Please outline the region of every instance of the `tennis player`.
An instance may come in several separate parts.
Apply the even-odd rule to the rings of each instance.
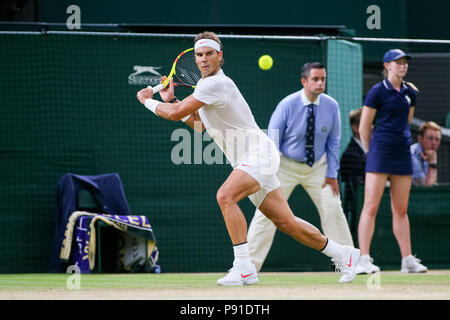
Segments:
[[[258,127],[247,103],[233,81],[225,75],[221,67],[223,63],[223,53],[220,39],[213,32],[205,32],[197,35],[195,39],[195,60],[203,78],[197,83],[194,93],[181,101],[176,100],[172,80],[166,89],[159,92],[164,103],[153,99],[152,88],[141,89],[137,94],[138,100],[154,113],[163,118],[174,121],[183,121],[192,128],[196,127],[194,121],[200,121],[211,137],[224,153],[234,169],[217,192],[217,198],[234,250],[234,263],[227,275],[216,282],[220,285],[245,285],[257,283],[258,279],[256,268],[250,260],[247,242],[247,222],[237,203],[246,197],[281,230],[303,244],[319,251],[332,258],[337,270],[342,273],[339,282],[351,282],[356,275],[355,268],[359,260],[359,250],[351,247],[339,245],[321,234],[317,228],[309,223],[294,216],[280,187],[280,183],[276,175],[280,161],[278,150],[272,140]]]

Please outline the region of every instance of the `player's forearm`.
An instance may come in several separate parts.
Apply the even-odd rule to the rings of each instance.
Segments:
[[[175,121],[180,121],[178,120],[186,121],[189,115],[185,110],[181,111],[179,107],[179,103],[174,104],[170,103],[164,103],[160,101],[152,99],[146,99],[144,103],[145,107],[160,117],[168,120]]]
[[[178,103],[173,104],[169,103],[161,103],[157,105],[156,112],[157,115],[165,119],[173,121],[179,121],[189,115],[183,114],[180,110]]]

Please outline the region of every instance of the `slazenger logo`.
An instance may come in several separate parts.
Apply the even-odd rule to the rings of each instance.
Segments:
[[[136,71],[128,76],[128,83],[132,85],[136,84],[137,85],[156,85],[160,83],[160,79],[162,75],[157,71],[163,67],[159,66],[157,67],[151,66],[140,66],[136,65],[132,68]]]

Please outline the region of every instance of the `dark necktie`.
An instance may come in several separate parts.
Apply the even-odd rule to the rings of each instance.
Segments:
[[[307,125],[305,140],[305,156],[306,162],[311,168],[313,165],[315,160],[314,153],[314,135],[315,123],[314,108],[314,104],[311,104],[306,107],[308,108]]]

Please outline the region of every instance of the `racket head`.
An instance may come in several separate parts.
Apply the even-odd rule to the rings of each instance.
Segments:
[[[196,84],[201,78],[201,74],[199,70],[195,61],[195,53],[194,48],[191,48],[187,50],[186,49],[183,55],[179,56],[177,60],[175,65],[175,69],[174,73],[177,79],[176,84],[179,86],[195,88]]]
[[[186,62],[191,60],[192,57],[193,61],[191,62],[195,65],[194,47],[185,50],[178,55],[174,61],[170,72],[166,79],[162,82],[164,89],[168,85],[173,75],[176,75],[177,65],[180,67],[181,65],[190,64],[190,63]],[[188,83],[186,83],[181,80],[177,82],[177,85],[190,86],[192,86]]]

